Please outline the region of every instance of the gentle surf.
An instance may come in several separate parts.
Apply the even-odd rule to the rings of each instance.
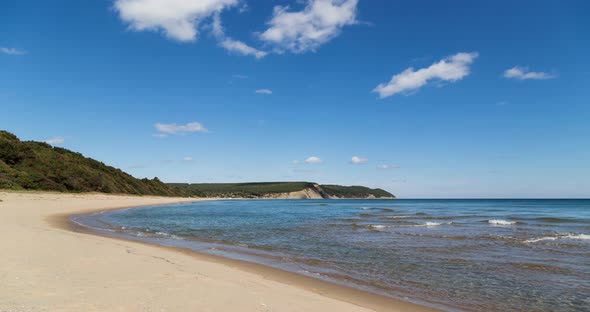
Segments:
[[[107,234],[169,246],[189,248],[198,252],[255,262],[384,295],[448,310],[509,311],[581,311],[590,307],[590,200],[305,200],[230,200],[136,208],[74,216],[71,221]]]

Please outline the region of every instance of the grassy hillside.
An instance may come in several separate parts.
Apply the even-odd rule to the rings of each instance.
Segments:
[[[394,197],[392,194],[382,189],[371,189],[366,187],[360,186],[351,186],[329,185],[321,185],[322,189],[327,193],[332,196],[343,198],[362,198],[371,195],[378,198],[381,197]]]
[[[172,183],[171,185],[188,190],[192,194],[196,196],[209,197],[231,197],[254,198],[261,197],[271,194],[295,192],[308,188],[312,189],[316,189],[315,183],[305,182],[261,182],[259,183],[208,183],[198,184]],[[379,197],[394,197],[393,195],[381,189],[372,189],[360,186],[320,185],[318,189],[330,196],[344,198],[365,198],[370,196]]]
[[[57,147],[53,147],[45,143],[30,141],[21,141],[14,135],[5,131],[0,131],[0,189],[61,191],[76,192],[91,192],[118,193],[144,195],[183,196],[188,194],[183,190],[163,183],[158,179],[137,179],[120,170],[66,149]]]
[[[328,198],[332,197],[345,198],[393,197],[393,195],[381,189],[372,189],[360,186],[319,185],[309,182],[271,182],[249,183],[216,183],[194,184],[175,183],[165,184],[157,178],[151,179],[138,179],[118,169],[64,148],[54,147],[46,143],[31,141],[21,141],[14,135],[5,131],[0,131],[0,189],[27,190],[39,190],[69,192],[97,192],[144,195],[214,197],[257,198],[275,194],[283,194],[297,192],[307,189],[311,191],[315,198]]]
[[[264,196],[265,194],[286,193],[299,191],[309,187],[313,187],[313,183],[305,182],[260,182],[258,183],[199,183],[195,184],[177,183],[171,183],[170,185],[188,190],[192,195],[204,197],[233,197],[254,198]]]

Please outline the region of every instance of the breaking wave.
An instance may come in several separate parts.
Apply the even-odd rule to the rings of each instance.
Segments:
[[[560,235],[543,237],[531,239],[524,241],[526,243],[534,243],[544,241],[553,241],[561,239],[580,240],[590,240],[590,235],[588,234],[562,234]]]
[[[488,220],[488,223],[494,225],[514,225],[518,223],[515,221],[509,221],[497,219],[491,219],[493,220]]]
[[[425,222],[425,223],[417,225],[414,226],[421,227],[431,227],[443,225],[449,225],[453,223],[454,222]]]

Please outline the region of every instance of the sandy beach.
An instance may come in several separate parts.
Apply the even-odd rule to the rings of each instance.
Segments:
[[[430,309],[285,272],[259,265],[156,246],[95,235],[80,231],[67,222],[67,216],[71,214],[128,207],[183,202],[196,200],[183,198],[143,197],[96,194],[73,194],[26,192],[2,192],[0,194],[0,245],[3,253],[0,259],[0,311],[383,311],[426,311]]]

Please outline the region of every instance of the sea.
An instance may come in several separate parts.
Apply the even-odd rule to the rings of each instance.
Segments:
[[[221,200],[135,208],[72,216],[71,221],[104,234],[169,246],[187,248],[196,252],[253,262],[395,298],[450,311],[590,311],[590,199],[396,199],[392,200]]]

